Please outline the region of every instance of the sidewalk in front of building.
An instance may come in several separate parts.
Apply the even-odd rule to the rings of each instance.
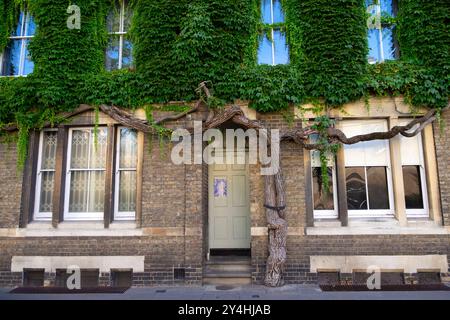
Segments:
[[[163,287],[141,288],[131,288],[122,294],[11,294],[9,288],[0,288],[0,300],[110,300],[223,300],[418,300],[450,300],[450,291],[414,291],[390,292],[386,291],[370,292],[322,292],[318,286],[293,285],[289,285],[279,288],[270,288],[263,286],[252,286],[237,287],[229,290],[219,290],[214,286],[192,287]]]

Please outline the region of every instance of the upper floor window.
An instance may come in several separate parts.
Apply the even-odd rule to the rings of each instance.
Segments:
[[[385,140],[376,140],[372,141],[362,142],[352,145],[345,145],[344,148],[347,197],[347,202],[349,217],[364,217],[391,216],[394,214],[393,203],[393,193],[389,146],[389,141]],[[349,137],[374,132],[387,131],[387,121],[383,120],[366,120],[363,124],[357,120],[348,120],[342,122],[342,131]]]
[[[131,23],[132,12],[126,0],[115,1],[115,6],[111,9],[107,17],[107,30],[109,35],[108,44],[106,51],[106,69],[109,71],[125,68],[130,68],[133,62],[132,55],[132,44],[127,33],[130,27]]]
[[[25,76],[33,72],[34,64],[29,55],[28,46],[29,42],[33,37],[36,30],[36,26],[31,15],[27,12],[21,12],[20,14],[18,23],[16,27],[9,38],[7,46],[1,56],[0,71],[0,75],[5,76]]]
[[[369,25],[368,35],[369,53],[368,59],[370,64],[396,59],[399,55],[398,45],[394,34],[395,24],[388,19],[396,17],[397,11],[397,0],[366,0],[366,5],[368,13],[371,15],[372,19]],[[376,16],[381,17],[378,24],[377,21]]]
[[[261,5],[261,14],[263,22],[269,30],[262,36],[259,43],[258,56],[258,63],[261,64],[275,65],[280,64],[289,64],[289,50],[286,41],[286,36],[282,29],[285,20],[280,0],[262,0]]]

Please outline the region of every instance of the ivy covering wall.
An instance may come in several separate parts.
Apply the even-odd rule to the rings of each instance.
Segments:
[[[35,65],[34,74],[20,78],[0,78],[0,126],[13,122],[18,124],[25,138],[28,129],[50,119],[57,121],[56,112],[72,109],[82,103],[97,105],[103,103],[129,108],[141,107],[152,103],[179,100],[189,101],[196,98],[195,89],[200,81],[210,81],[216,97],[225,102],[241,99],[250,100],[252,107],[262,112],[282,110],[290,104],[299,105],[306,102],[319,101],[331,108],[371,94],[384,95],[404,94],[412,105],[442,108],[448,103],[450,34],[448,30],[449,4],[448,0],[400,0],[398,17],[394,19],[401,52],[400,60],[371,65],[367,64],[367,17],[364,0],[282,0],[286,18],[285,31],[290,49],[290,64],[277,66],[257,65],[256,59],[259,37],[266,32],[260,17],[259,0],[131,0],[134,10],[131,31],[135,69],[110,72],[104,71],[104,53],[106,46],[106,15],[112,0],[0,0],[0,50],[4,49],[21,7],[26,5],[37,22],[37,32],[29,47]],[[81,30],[67,29],[66,22],[69,14],[65,11],[71,3],[81,7]]]

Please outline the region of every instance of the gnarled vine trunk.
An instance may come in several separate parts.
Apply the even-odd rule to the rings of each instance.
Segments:
[[[286,249],[286,245],[288,226],[284,213],[285,205],[285,200],[283,182],[281,171],[277,173],[278,174],[265,176],[265,196],[266,218],[268,223],[269,245],[269,254],[266,265],[266,273],[264,282],[266,286],[276,287],[284,285],[284,279],[283,277],[285,264],[287,256]]]

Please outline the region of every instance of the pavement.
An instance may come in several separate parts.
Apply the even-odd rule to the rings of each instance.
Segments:
[[[131,288],[124,293],[116,294],[15,294],[8,293],[12,288],[0,288],[0,300],[450,300],[450,291],[388,291],[354,292],[322,292],[318,286],[314,285],[286,285],[280,288],[270,288],[258,285],[251,285],[220,290],[214,286],[190,287],[161,287],[139,288]]]

